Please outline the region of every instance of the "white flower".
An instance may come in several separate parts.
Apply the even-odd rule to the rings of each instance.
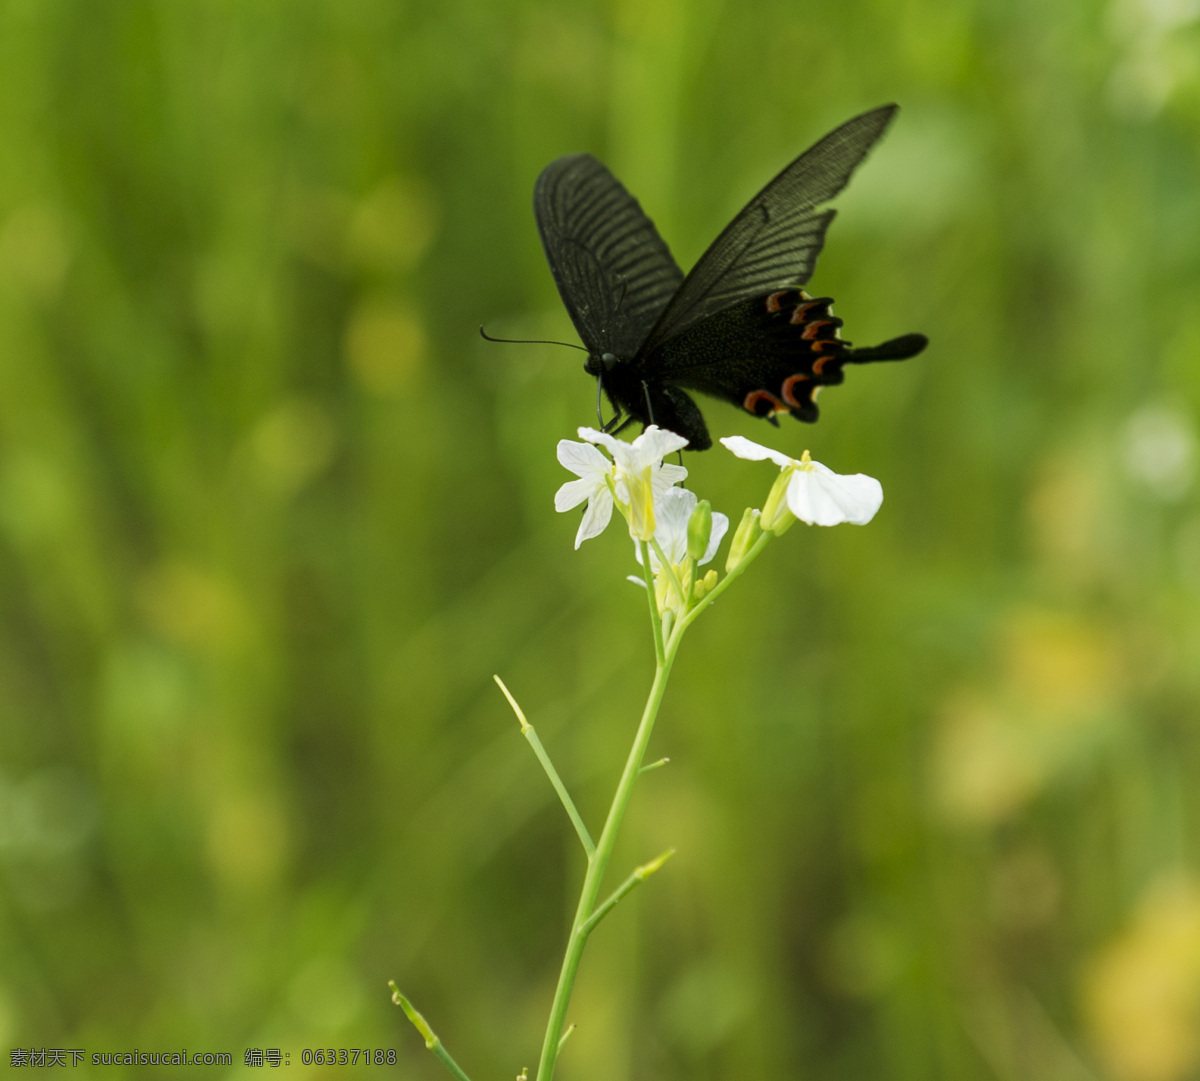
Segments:
[[[660,463],[665,456],[685,447],[688,442],[686,438],[651,424],[631,443],[619,439],[612,435],[595,429],[584,427],[578,428],[578,434],[589,443],[606,446],[619,468],[632,472],[638,471],[651,463]],[[674,465],[673,469],[679,470],[684,468]]]
[[[613,457],[618,500],[628,508],[627,517],[631,534],[636,540],[648,540],[655,534],[655,499],[687,476],[687,470],[681,466],[663,465],[662,460],[665,456],[686,446],[688,441],[675,433],[650,425],[630,444],[607,433],[589,428],[579,428],[579,435],[588,442],[605,446]]]
[[[738,436],[719,440],[736,456],[750,460],[770,460],[779,465],[786,475],[786,504],[793,515],[809,524],[832,526],[840,523],[865,524],[873,518],[883,500],[882,487],[877,480],[863,474],[839,475],[820,463],[811,460],[807,451],[797,460]],[[777,519],[770,525],[764,521],[764,528],[771,528],[779,524]]]
[[[601,533],[610,521],[613,507],[612,493],[608,485],[608,478],[612,471],[612,463],[593,446],[563,439],[557,445],[557,456],[560,463],[581,479],[564,483],[555,494],[555,507],[558,512],[570,511],[586,500],[588,505],[583,515],[575,540],[575,549],[579,548],[583,541]]]
[[[662,464],[662,457],[686,445],[686,439],[651,425],[631,444],[594,429],[580,427],[579,435],[588,442],[560,441],[557,448],[558,461],[580,479],[567,482],[556,491],[555,506],[558,512],[569,511],[586,500],[588,504],[575,539],[575,548],[604,530],[611,518],[615,494],[619,509],[630,522],[631,535],[647,538],[654,533],[654,501],[687,476],[687,470],[680,466]],[[609,450],[614,460],[610,461],[590,444],[601,444]]]
[[[670,565],[675,577],[685,591],[689,589],[688,546],[688,525],[698,503],[696,495],[691,491],[673,487],[658,498],[656,506],[657,524],[655,539]],[[660,612],[668,607],[682,612],[682,601],[676,592],[669,576],[664,573],[658,554],[651,548],[650,555],[651,570],[655,576],[655,592]],[[726,515],[713,511],[710,538],[703,557],[696,563],[703,565],[712,559],[728,529],[729,521]],[[635,542],[635,555],[641,563],[640,545]],[[643,585],[639,579],[632,579]]]

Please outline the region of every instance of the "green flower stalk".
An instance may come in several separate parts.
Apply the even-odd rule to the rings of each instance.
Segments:
[[[729,527],[728,518],[677,484],[687,477],[687,470],[661,460],[687,443],[679,436],[652,426],[630,444],[593,429],[578,430],[585,443],[562,440],[558,447],[558,460],[578,478],[563,485],[555,496],[556,509],[564,512],[587,502],[574,546],[603,532],[616,509],[625,520],[645,578],[630,578],[646,591],[657,666],[649,695],[600,833],[594,840],[533,726],[500,678],[495,677],[578,835],[587,863],[542,1044],[535,1081],[552,1081],[557,1061],[574,1026],[567,1026],[567,1014],[580,963],[591,933],[627,895],[664,866],[673,849],[635,868],[605,899],[601,895],[604,880],[637,779],[668,761],[643,764],[675,659],[689,626],[755,561],[769,542],[799,520],[818,525],[869,521],[883,500],[879,482],[863,475],[841,476],[811,460],[807,452],[798,461],[736,436],[720,441],[740,458],[773,461],[782,468],[762,511],[749,507],[743,514],[726,557],[724,578],[712,567],[699,577],[699,568],[712,560]],[[457,1081],[470,1081],[424,1020],[393,984],[394,999]],[[598,451],[597,444],[610,452],[611,460]]]

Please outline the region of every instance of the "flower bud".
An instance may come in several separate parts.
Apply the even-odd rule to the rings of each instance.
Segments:
[[[710,568],[702,579],[697,582],[695,586],[695,596],[697,600],[701,599],[713,590],[718,583],[718,575],[715,569]]]
[[[787,491],[795,469],[787,466],[781,472],[772,487],[762,512],[762,529],[781,536],[796,520],[787,503]]]
[[[711,537],[713,520],[711,503],[707,500],[700,500],[688,520],[687,541],[687,548],[689,557],[694,560],[699,561],[705,558]]]
[[[731,571],[738,565],[763,532],[760,522],[761,511],[747,507],[732,540],[726,563],[726,571]]]

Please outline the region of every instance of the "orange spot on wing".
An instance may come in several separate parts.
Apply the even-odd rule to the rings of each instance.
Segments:
[[[818,302],[810,300],[805,303],[796,306],[789,320],[790,323],[798,325],[806,322],[809,314],[814,308],[820,309],[821,305]]]
[[[785,380],[782,386],[782,394],[784,401],[794,408],[799,408],[803,404],[795,395],[794,390],[800,384],[809,382],[809,377],[802,374],[797,374],[789,377]],[[808,396],[806,393],[804,402],[808,402]]]
[[[743,402],[743,409],[758,417],[770,416],[776,413],[789,411],[787,406],[771,393],[763,390],[755,390],[747,394]],[[767,410],[760,408],[765,402],[768,406]]]

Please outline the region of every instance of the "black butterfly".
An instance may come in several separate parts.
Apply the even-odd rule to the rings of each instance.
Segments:
[[[832,297],[813,298],[799,288],[809,280],[835,210],[817,208],[837,194],[889,124],[898,106],[887,105],[849,120],[799,156],[754,197],[715,240],[686,277],[638,203],[602,163],[586,153],[558,158],[542,171],[535,186],[534,207],[542,242],[561,297],[589,354],[584,370],[598,378],[616,413],[605,429],[619,430],[632,421],[657,424],[689,439],[689,449],[704,450],[712,444],[701,412],[684,387],[713,395],[777,424],[776,413],[787,413],[808,423],[817,420],[816,393],[821,386],[841,383],[843,364],[905,359],[922,352],[928,341],[923,334],[908,334],[874,347],[854,349],[838,336],[842,321],[831,314]]]

